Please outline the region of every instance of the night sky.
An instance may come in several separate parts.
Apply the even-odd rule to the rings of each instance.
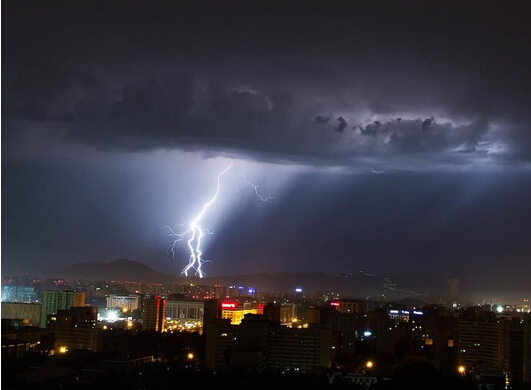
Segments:
[[[216,231],[204,239],[207,275],[267,272],[321,271],[332,274],[363,271],[390,275],[439,274],[442,280],[458,280],[461,285],[531,293],[531,2],[447,1],[266,2],[178,2],[154,5],[150,2],[88,2],[2,1],[2,273],[31,272],[54,265],[125,258],[145,263],[159,271],[178,275],[187,261],[186,246],[179,247],[174,261],[166,250],[171,240],[159,226],[188,222],[215,191],[216,175],[232,162],[235,166],[222,178],[219,198],[204,217],[204,225]],[[262,194],[277,198],[262,203],[239,174],[243,169]]]

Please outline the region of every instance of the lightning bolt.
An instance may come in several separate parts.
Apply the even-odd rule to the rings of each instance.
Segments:
[[[371,169],[372,173],[374,173],[378,175],[380,175],[384,173],[384,171],[380,170],[376,170],[372,168]]]
[[[215,193],[211,199],[206,203],[204,204],[202,209],[188,225],[186,230],[178,233],[168,226],[161,227],[169,230],[168,236],[174,237],[174,242],[167,248],[172,254],[173,258],[175,258],[175,248],[178,243],[189,237],[186,242],[190,252],[189,262],[188,263],[181,273],[188,277],[189,270],[195,270],[195,274],[201,278],[203,278],[205,274],[202,270],[202,264],[208,260],[202,258],[203,253],[201,249],[201,241],[205,233],[210,234],[214,234],[213,230],[202,228],[200,224],[203,217],[208,209],[216,200],[220,191],[221,177],[224,174],[232,168],[233,164],[231,163],[230,165],[217,175],[217,185]],[[177,226],[184,226],[187,224],[181,224]]]
[[[196,275],[203,279],[205,274],[202,270],[203,263],[209,261],[202,258],[203,253],[201,249],[201,241],[205,234],[213,234],[214,230],[208,229],[201,227],[201,221],[208,208],[216,201],[221,187],[221,177],[233,167],[232,163],[217,175],[217,185],[216,190],[213,196],[208,202],[204,204],[201,210],[189,224],[179,224],[176,226],[187,226],[185,231],[177,232],[169,226],[161,226],[161,229],[168,229],[168,236],[173,238],[173,243],[169,245],[168,250],[174,259],[176,254],[175,249],[179,242],[186,240],[190,254],[188,263],[180,273],[186,276],[194,269]],[[253,188],[256,195],[263,203],[276,198],[272,196],[263,197],[258,191],[259,186],[248,181],[242,169],[241,175],[245,183]]]
[[[275,197],[271,196],[264,197],[258,192],[259,186],[252,183],[247,180],[244,170],[243,169],[240,175],[241,175],[245,183],[249,185],[254,188],[254,191],[257,197],[263,202],[267,202],[267,201],[276,199]]]

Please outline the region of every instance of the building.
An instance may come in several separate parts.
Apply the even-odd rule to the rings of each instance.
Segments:
[[[239,326],[232,325],[229,319],[222,319],[212,322],[205,332],[206,336],[206,355],[205,364],[207,368],[216,371],[224,369],[239,369],[258,372],[265,370],[270,370],[280,372],[290,371],[304,373],[316,367],[330,367],[332,351],[332,337],[330,327],[318,324],[312,325],[308,328],[290,328],[270,321],[267,315],[259,315],[247,314]]]
[[[229,319],[233,325],[238,325],[243,321],[245,314],[258,314],[259,312],[258,307],[251,303],[244,303],[241,305],[235,301],[221,301],[221,319]]]
[[[200,321],[202,322],[204,314],[204,308],[205,304],[203,301],[187,300],[167,300],[165,307],[165,316],[166,320],[177,321]]]
[[[140,297],[137,295],[122,295],[110,294],[106,299],[106,308],[118,308],[122,310],[128,311],[132,311],[140,308]]]
[[[289,371],[304,373],[315,367],[323,367],[330,368],[332,355],[332,337],[330,327],[317,324],[312,324],[308,329],[291,328],[282,326],[273,326],[269,329],[267,345],[267,368],[273,371],[278,371],[282,372]]]
[[[85,305],[85,292],[67,291],[45,291],[42,295],[42,301],[40,321],[40,327],[46,327],[46,322],[49,315],[57,314],[58,311],[68,309],[72,307],[81,307]]]
[[[305,319],[307,323],[312,324],[312,323],[316,324],[321,322],[320,311],[320,307],[314,306],[310,306],[307,310]]]
[[[209,326],[208,324],[217,320],[221,318],[221,305],[219,300],[214,299],[204,301],[204,306],[203,327]]]
[[[165,317],[165,306],[166,300],[160,296],[156,295],[156,296],[144,298],[143,303],[142,318],[143,316],[143,328],[147,330],[153,330],[159,332],[164,331]]]
[[[368,330],[371,327],[367,324],[366,326],[362,325],[364,322],[368,322],[367,318],[358,318],[357,316],[347,315],[335,317],[332,329],[336,337],[337,350],[339,354],[351,357],[355,355],[355,347],[357,339],[362,337],[359,335],[366,335],[365,337],[371,336],[372,332]]]
[[[9,302],[32,303],[37,303],[37,295],[33,286],[25,286],[7,285],[3,285],[1,292],[1,302]]]
[[[204,307],[206,302],[193,300],[166,300],[165,313],[166,328],[170,330],[174,329],[192,331],[201,331],[203,327]]]
[[[213,319],[204,324],[204,332],[206,340],[205,359],[205,366],[206,368],[215,372],[220,370],[229,368],[230,362],[230,353],[236,349],[238,338],[238,326],[231,325],[230,320]]]
[[[525,345],[524,342],[524,323],[518,319],[513,319],[506,322],[506,327],[508,330],[504,338],[505,344],[507,345],[504,362],[505,362],[505,370],[509,375],[510,383],[521,382],[523,379],[523,372],[524,362],[523,358]]]
[[[26,325],[32,326],[37,326],[41,323],[40,319],[41,313],[41,304],[33,303],[21,303],[1,302],[1,316],[2,320],[21,320]]]
[[[457,358],[458,364],[467,367],[473,367],[478,364],[487,365],[501,369],[504,365],[503,358],[501,340],[501,330],[498,320],[490,318],[459,318],[457,327],[458,343]]]
[[[523,380],[526,382],[531,382],[531,314],[526,314],[523,319]]]
[[[423,321],[422,325],[415,325],[413,328],[419,327],[425,337],[424,340],[424,348],[426,352],[426,357],[428,361],[437,367],[440,371],[449,372],[455,372],[455,367],[457,367],[457,319],[450,317],[441,317],[430,315]]]
[[[401,322],[409,322],[410,320],[410,311],[408,310],[388,309],[387,311],[388,317],[398,323]]]
[[[297,317],[296,309],[296,305],[294,304],[282,304],[280,310],[280,321],[282,324],[286,324],[291,323],[293,319]]]
[[[263,310],[263,314],[268,316],[270,322],[280,323],[280,316],[281,306],[278,304],[271,302],[270,302],[265,305],[264,306]]]
[[[379,353],[388,354],[394,354],[395,350],[395,346],[397,339],[397,326],[394,319],[387,318],[378,316],[378,317],[371,319],[371,335],[373,338],[373,343],[374,347]]]
[[[361,300],[351,299],[338,299],[331,302],[331,306],[335,307],[337,311],[343,314],[354,314],[359,313],[366,312],[366,306],[367,306],[365,302]]]
[[[97,351],[101,350],[102,344],[101,330],[96,327],[98,307],[89,307],[74,307],[64,310],[59,310],[57,314],[51,315],[48,323],[48,327],[54,334],[54,347],[59,351],[63,350],[88,349],[93,351]]]

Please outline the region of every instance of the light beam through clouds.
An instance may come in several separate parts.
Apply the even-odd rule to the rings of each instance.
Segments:
[[[190,270],[195,270],[195,275],[202,279],[205,275],[202,269],[202,264],[210,260],[205,260],[202,256],[201,241],[205,234],[213,234],[214,230],[201,227],[201,221],[204,215],[209,208],[217,199],[221,188],[221,177],[231,169],[233,165],[232,163],[217,175],[217,185],[215,193],[211,199],[205,204],[201,210],[189,224],[187,229],[181,232],[177,232],[169,226],[161,226],[169,231],[168,236],[174,237],[174,242],[168,247],[168,251],[172,252],[172,256],[175,260],[175,249],[177,244],[187,238],[187,245],[190,252],[188,263],[184,268],[181,273],[188,277]],[[258,191],[259,186],[252,183],[247,180],[243,169],[241,175],[245,183],[253,187],[256,195],[262,202],[267,202],[276,198],[272,196],[263,197]],[[179,224],[176,226],[185,226],[188,224]]]

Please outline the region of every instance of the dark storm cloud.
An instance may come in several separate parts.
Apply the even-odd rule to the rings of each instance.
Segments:
[[[336,119],[338,123],[336,127],[335,128],[336,131],[342,133],[347,126],[348,124],[346,120],[342,117],[340,117]]]
[[[467,153],[476,151],[476,147],[481,146],[481,151],[485,153],[492,152],[497,152],[496,145],[486,142],[480,145],[481,138],[490,132],[490,124],[482,119],[469,124],[457,126],[447,122],[437,124],[436,119],[432,118],[410,120],[399,118],[383,123],[376,121],[365,126],[356,126],[362,136],[374,138],[377,143],[385,145],[388,152],[405,153],[431,152],[436,153],[445,152],[456,152]]]
[[[323,124],[328,123],[331,118],[329,117],[327,117],[319,115],[315,117],[315,119],[314,123],[317,124]]]
[[[192,3],[148,5],[138,1],[128,7],[88,4],[63,4],[58,8],[41,3],[23,9],[18,2],[6,2],[4,26],[3,96],[4,131],[9,138],[22,130],[44,124],[56,128],[68,142],[124,151],[158,148],[199,149],[211,154],[227,150],[264,159],[278,158],[309,163],[315,157],[340,165],[358,157],[373,156],[385,163],[386,156],[425,153],[419,161],[420,166],[442,157],[449,163],[496,155],[499,161],[529,160],[531,152],[529,97],[531,93],[530,27],[524,16],[530,14],[529,5],[503,6],[504,12],[489,3],[445,5],[391,2],[350,4],[310,2],[302,9],[288,4],[267,7],[238,4],[199,6]],[[346,132],[347,120],[357,124],[352,132]],[[312,124],[321,125],[319,130],[312,129]]]

